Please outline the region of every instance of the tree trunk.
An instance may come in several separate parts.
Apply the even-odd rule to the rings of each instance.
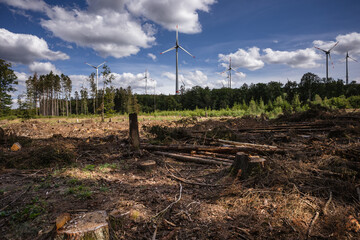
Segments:
[[[129,127],[130,141],[132,146],[136,151],[140,150],[140,141],[138,125],[138,120],[137,115],[136,113],[133,113],[129,114]]]

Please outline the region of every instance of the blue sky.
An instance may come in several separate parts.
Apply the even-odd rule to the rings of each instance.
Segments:
[[[253,0],[85,0],[74,1],[24,0],[0,0],[0,58],[12,62],[20,83],[14,97],[25,90],[24,81],[35,72],[45,74],[51,70],[68,75],[73,81],[73,92],[87,86],[86,79],[94,70],[83,62],[97,65],[105,61],[115,75],[114,87],[131,86],[136,93],[145,93],[144,71],[149,71],[148,92],[153,92],[156,85],[156,93],[173,94],[175,90],[175,51],[159,54],[175,45],[175,29],[178,24],[180,45],[197,57],[193,59],[184,52],[179,51],[179,78],[189,88],[197,85],[218,88],[227,85],[226,73],[221,74],[226,68],[231,57],[233,66],[239,72],[233,73],[232,86],[236,88],[244,84],[274,81],[285,83],[288,79],[299,82],[303,73],[312,72],[321,77],[325,77],[325,54],[313,47],[328,49],[338,41],[339,45],[334,48],[331,54],[333,65],[329,65],[329,76],[336,79],[340,78],[345,80],[345,55],[348,50],[351,57],[360,60],[360,1],[356,0]],[[360,81],[360,64],[349,60],[350,80]]]

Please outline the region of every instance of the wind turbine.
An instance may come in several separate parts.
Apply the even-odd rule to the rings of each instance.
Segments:
[[[174,49],[176,50],[176,90],[175,94],[177,95],[179,94],[178,83],[178,50],[179,48],[194,58],[196,57],[192,55],[186,50],[181,46],[179,45],[178,36],[178,24],[176,27],[176,45],[173,47],[167,50],[160,53],[161,54],[165,53]]]
[[[144,76],[145,77],[140,80],[145,80],[145,95],[147,95],[147,88],[148,74],[148,70],[146,69]]]
[[[331,60],[331,56],[330,54],[331,50],[337,46],[339,42],[337,42],[328,50],[326,50],[316,47],[315,48],[322,51],[326,54],[326,80],[328,80],[328,58],[329,56]]]
[[[96,69],[96,93],[97,95],[98,87],[98,68],[105,63],[106,63],[106,61],[102,63],[96,67],[90,64],[85,62],[85,64],[86,64]]]
[[[228,72],[228,76],[229,80],[228,87],[231,88],[231,71],[233,71],[237,72],[236,69],[234,69],[231,65],[231,56],[229,62],[229,67],[224,71],[221,73]]]
[[[347,51],[346,58],[346,85],[348,85],[348,77],[349,79],[348,72],[348,58],[352,59],[353,61],[358,62],[358,61],[354,59],[349,56],[348,52]]]

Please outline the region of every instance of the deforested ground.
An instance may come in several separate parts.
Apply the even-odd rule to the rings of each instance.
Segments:
[[[269,120],[264,117],[229,118],[187,118],[167,119],[138,117],[142,142],[141,153],[132,152],[128,139],[128,120],[124,117],[115,117],[103,124],[97,119],[43,119],[19,121],[1,121],[0,147],[0,233],[3,239],[42,239],[51,238],[56,218],[63,213],[75,214],[101,210],[106,210],[108,217],[111,239],[356,239],[360,239],[360,141],[360,114],[356,112],[328,112],[312,110]],[[205,159],[222,159],[226,162],[231,162],[235,155],[233,151],[219,153],[206,151],[197,146],[206,146],[214,149],[234,146],[225,140],[237,143],[250,143],[252,147],[244,149],[249,156],[265,159],[265,164],[244,179],[240,174],[230,175],[229,164],[204,164],[180,161],[160,154],[150,147],[166,146],[162,152]],[[152,159],[157,165],[151,169],[144,171],[138,165]],[[17,142],[21,145],[20,151],[10,151],[11,146]],[[264,150],[256,145],[269,146],[277,151]],[[130,213],[119,219],[123,213]],[[184,146],[193,150],[184,150]]]

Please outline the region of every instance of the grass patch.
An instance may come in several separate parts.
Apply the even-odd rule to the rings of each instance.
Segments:
[[[83,199],[87,199],[91,198],[91,197],[93,193],[90,189],[91,188],[81,185],[80,186],[72,187],[68,188],[66,192],[67,195],[74,195],[78,198]]]

